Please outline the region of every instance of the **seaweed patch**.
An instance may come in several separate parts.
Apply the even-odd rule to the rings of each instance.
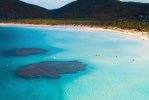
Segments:
[[[46,62],[42,62],[28,65],[24,66],[20,69],[19,70],[17,74],[22,78],[33,78],[42,77],[46,77],[54,79],[58,79],[62,74],[70,74],[75,73],[79,71],[83,71],[86,70],[86,64],[84,64],[78,61],[48,61]]]

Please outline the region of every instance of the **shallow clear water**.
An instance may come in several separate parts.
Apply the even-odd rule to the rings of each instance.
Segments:
[[[98,31],[97,32],[74,29],[69,28],[65,29],[61,28],[49,28],[31,27],[27,27],[1,26],[0,29],[0,100],[149,100],[149,72],[149,43],[144,41],[138,40],[133,39],[128,36],[110,32]],[[79,73],[63,75],[60,79],[55,80],[47,78],[26,79],[22,79],[16,75],[17,70],[25,65],[45,61],[65,61],[78,60],[88,65],[86,71],[79,72]],[[50,52],[46,54],[35,55],[22,57],[4,56],[3,52],[9,49],[13,49],[16,48],[40,48],[49,50]],[[96,56],[96,54],[100,54],[100,56]],[[135,61],[131,60],[135,59]]]

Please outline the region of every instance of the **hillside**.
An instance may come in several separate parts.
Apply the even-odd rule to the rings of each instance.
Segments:
[[[78,0],[71,3],[59,9],[54,10],[50,11],[46,9],[35,5],[29,4],[26,3],[19,0],[0,0],[0,18],[16,19],[29,18],[62,18],[77,19],[79,18],[88,19],[111,18],[122,18],[145,19],[149,19],[149,3],[147,4],[143,3],[127,2],[122,2],[118,0]]]
[[[140,31],[144,31],[149,32],[149,3],[144,3],[126,2],[122,2],[118,0],[78,0],[58,9],[52,10],[48,10],[44,8],[35,5],[29,4],[26,3],[18,0],[1,0],[0,3],[0,23],[16,23],[35,24],[56,25],[87,25],[94,26],[107,27],[105,28],[111,27],[115,27],[123,29],[134,29]]]
[[[97,18],[140,18],[138,19],[142,18],[149,19],[149,4],[142,3],[128,2],[122,2],[118,0],[77,0],[59,9],[54,10],[53,13],[54,11],[53,17],[62,18],[92,18],[90,19]]]
[[[29,4],[26,3],[19,0],[0,0],[0,18],[3,19],[1,18],[10,19],[14,19],[29,18],[45,18],[50,17],[51,13],[50,15],[50,11],[48,11],[48,10],[35,5]]]

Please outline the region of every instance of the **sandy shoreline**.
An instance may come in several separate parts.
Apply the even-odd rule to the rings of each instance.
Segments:
[[[149,40],[149,34],[148,32],[144,32],[132,30],[123,29],[115,28],[112,27],[107,29],[103,27],[96,27],[92,26],[94,27],[89,26],[85,26],[73,25],[42,25],[28,24],[22,24],[8,23],[0,23],[0,26],[20,26],[35,27],[44,27],[49,28],[47,27],[56,28],[66,28],[64,29],[72,28],[84,30],[93,31],[104,31],[117,33],[127,35],[135,39],[145,40]]]

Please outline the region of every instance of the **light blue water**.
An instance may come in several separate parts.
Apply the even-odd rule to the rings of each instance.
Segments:
[[[69,29],[57,28],[49,28],[31,27],[27,27],[1,26],[0,29],[0,100],[149,100],[149,43],[144,41],[138,40],[133,39],[128,36],[110,32],[98,31],[100,32],[95,32],[80,30],[68,28]],[[71,74],[63,75],[59,80],[54,80],[46,78],[26,79],[27,80],[17,77],[16,72],[21,66],[29,64],[36,63],[43,61],[52,61],[50,60],[63,61],[78,60],[88,65],[86,71],[80,72],[75,74]],[[50,52],[46,54],[34,55],[33,56],[19,57],[7,56],[3,55],[3,51],[15,48],[40,48],[49,50]],[[100,57],[95,55],[100,53]],[[135,61],[133,62],[133,58]]]

